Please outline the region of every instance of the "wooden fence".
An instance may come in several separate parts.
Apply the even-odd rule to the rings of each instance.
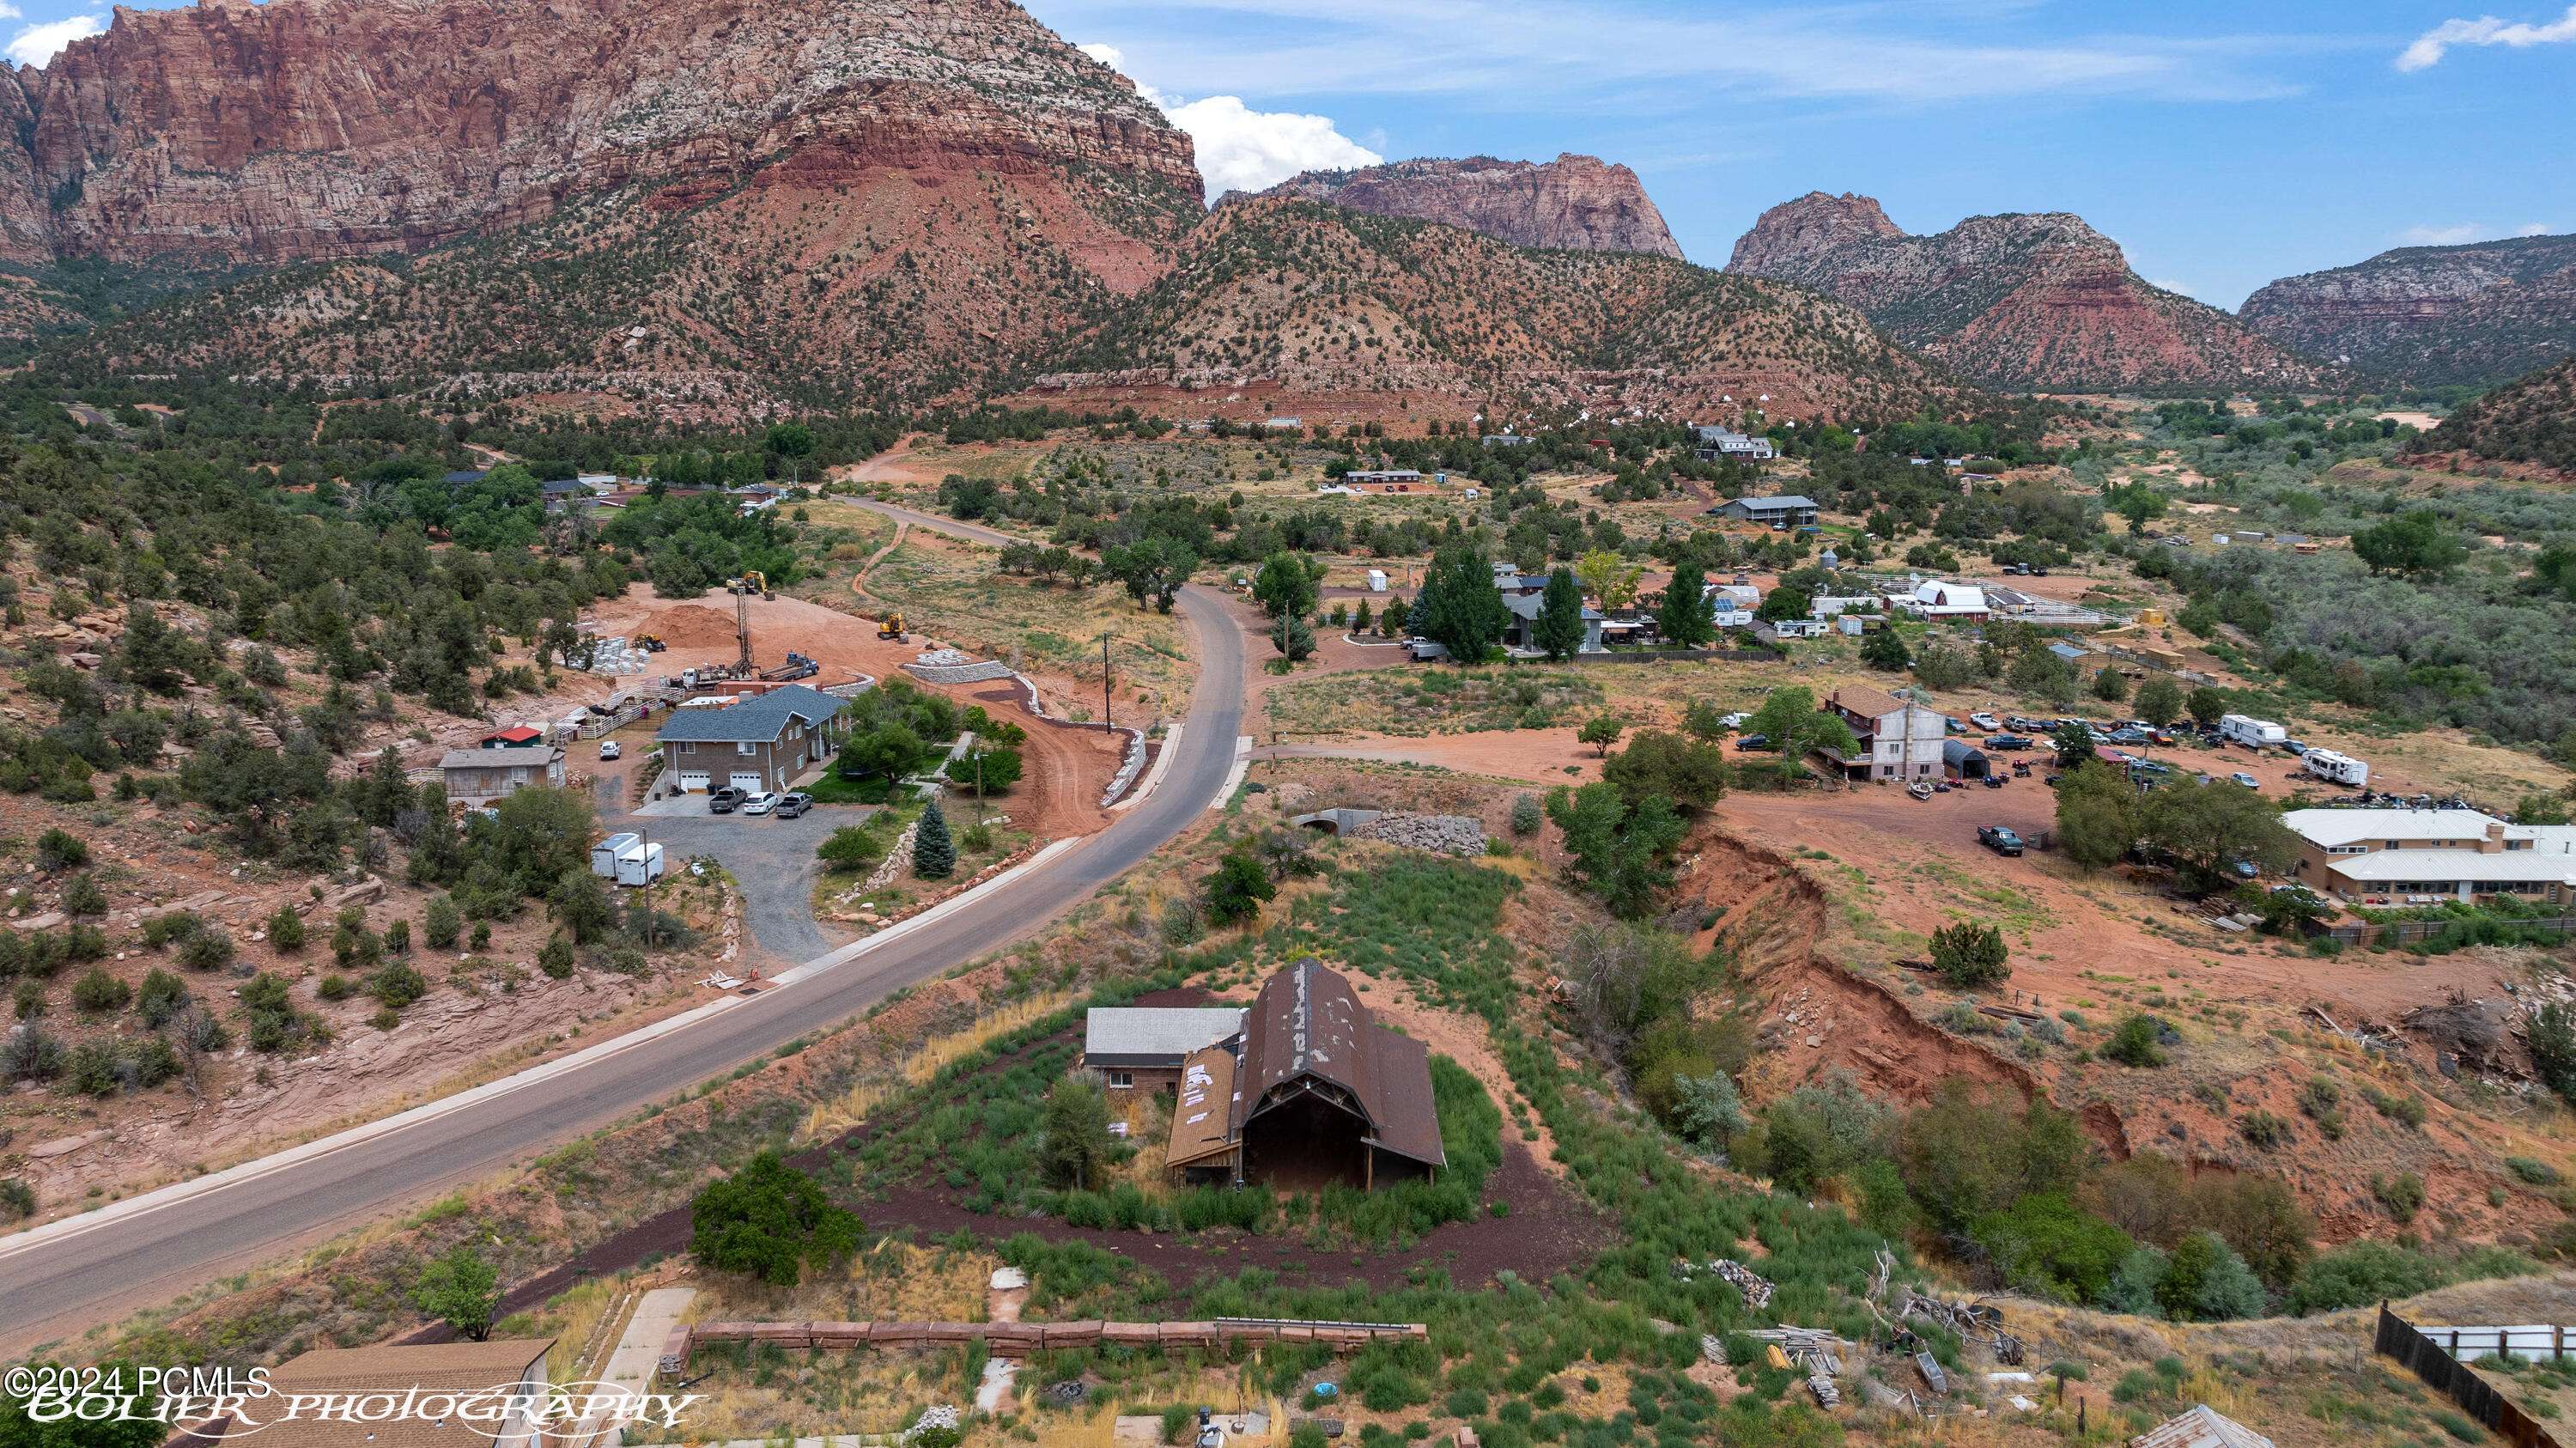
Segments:
[[[2540,1423],[2466,1366],[2459,1355],[2560,1353],[2568,1337],[2567,1327],[2482,1327],[2417,1329],[2381,1304],[2374,1344],[2376,1351],[2394,1359],[2454,1401],[2463,1411],[2520,1448],[2558,1448],[2557,1442]]]
[[[2348,948],[2371,946],[2397,947],[2429,940],[2463,921],[2448,919],[2430,919],[2378,923],[2356,920],[2328,924],[2311,921],[2304,928],[2308,936],[2333,939]],[[2576,916],[2565,915],[2527,919],[2500,919],[2499,923],[2568,935],[2576,933]]]
[[[947,1345],[981,1339],[996,1356],[1021,1357],[1041,1350],[1109,1344],[1159,1348],[1216,1347],[1240,1341],[1322,1343],[1339,1350],[1352,1350],[1382,1339],[1426,1339],[1427,1324],[1221,1318],[1194,1322],[1122,1322],[1095,1320],[1064,1322],[705,1322],[673,1328],[662,1349],[660,1367],[665,1375],[683,1372],[696,1345],[714,1342],[745,1342],[800,1349],[892,1348]]]

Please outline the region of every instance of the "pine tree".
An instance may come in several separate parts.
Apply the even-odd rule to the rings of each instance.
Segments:
[[[1695,648],[1705,646],[1713,639],[1715,631],[1713,610],[1707,600],[1704,575],[1696,560],[1686,559],[1678,567],[1656,613],[1657,629],[1666,643],[1679,647]]]
[[[1553,660],[1564,660],[1580,650],[1585,636],[1582,596],[1572,571],[1559,567],[1551,575],[1542,596],[1540,613],[1535,624],[1535,643]]]
[[[925,807],[916,835],[913,859],[915,874],[924,879],[944,879],[953,873],[956,862],[956,850],[948,824],[935,800]]]

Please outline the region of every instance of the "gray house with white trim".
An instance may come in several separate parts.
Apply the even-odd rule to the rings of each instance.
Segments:
[[[687,706],[673,711],[655,735],[663,750],[664,772],[682,791],[695,792],[731,787],[754,791],[785,791],[793,779],[837,749],[846,732],[846,702],[803,684],[788,684],[761,693],[742,695],[729,704]]]

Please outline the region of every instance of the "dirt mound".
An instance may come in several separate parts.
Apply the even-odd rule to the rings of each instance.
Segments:
[[[737,621],[732,615],[707,605],[691,603],[674,606],[650,615],[643,623],[641,631],[658,636],[673,649],[695,650],[720,648],[736,644],[738,638]]]
[[[1961,1079],[2009,1090],[2026,1100],[2047,1095],[2035,1072],[1918,1019],[1895,992],[1834,965],[1817,954],[1826,926],[1827,902],[1822,891],[1785,859],[1732,837],[1713,832],[1698,842],[1677,884],[1680,895],[1718,907],[1694,938],[1694,946],[1726,948],[1762,1002],[1761,1051],[1749,1070],[1745,1088],[1757,1100],[1769,1100],[1837,1071],[1849,1074],[1874,1096],[1905,1103],[1926,1102],[1946,1080]],[[2087,1130],[2113,1157],[2129,1155],[2128,1137],[2115,1112],[2086,1110],[2081,1118]]]

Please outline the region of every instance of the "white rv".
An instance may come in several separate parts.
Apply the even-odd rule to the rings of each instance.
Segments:
[[[1366,573],[1366,582],[1369,591],[1373,593],[1383,593],[1388,591],[1388,577],[1384,570],[1372,569]]]
[[[640,843],[640,836],[632,831],[610,835],[591,849],[591,869],[594,876],[615,879],[618,873],[617,865],[620,858]]]
[[[2366,786],[2371,772],[2366,762],[2335,751],[2311,748],[2303,758],[2303,767],[2307,773],[2341,784],[2354,787]]]
[[[2277,747],[2287,739],[2285,728],[2276,722],[2261,720],[2238,714],[2226,714],[2220,722],[2219,731],[2223,739],[2257,749]]]

